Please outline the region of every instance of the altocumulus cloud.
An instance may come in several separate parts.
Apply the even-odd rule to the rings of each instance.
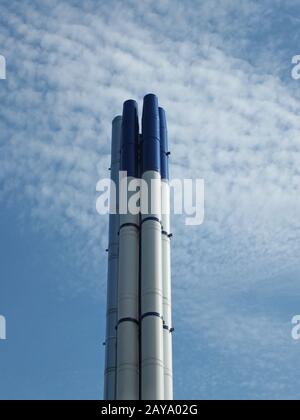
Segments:
[[[290,271],[298,271],[299,229],[299,162],[300,102],[278,74],[260,64],[264,49],[258,42],[257,62],[245,56],[244,49],[251,45],[253,31],[270,12],[270,2],[198,1],[160,1],[58,2],[53,1],[5,2],[1,5],[0,45],[8,63],[7,80],[1,86],[0,200],[15,205],[25,201],[33,219],[46,228],[55,228],[68,238],[78,237],[78,248],[73,249],[74,255],[80,254],[81,264],[95,264],[95,272],[101,270],[103,284],[105,280],[105,261],[99,250],[106,247],[106,221],[95,213],[95,186],[99,177],[108,176],[110,123],[113,116],[120,113],[122,102],[131,96],[141,101],[144,94],[150,91],[157,93],[168,114],[172,152],[172,176],[204,178],[206,183],[206,220],[201,228],[186,228],[180,218],[174,220],[174,306],[184,308],[184,314],[175,313],[176,323],[184,338],[197,335],[195,357],[200,357],[204,348],[213,355],[194,377],[194,395],[213,396],[219,382],[226,382],[223,398],[236,392],[235,383],[241,384],[244,397],[296,397],[290,379],[296,352],[288,343],[289,331],[284,310],[257,303],[256,292],[263,301],[276,302],[283,290],[288,295],[300,287],[291,280],[281,283]],[[178,359],[185,359],[184,346],[178,345]],[[230,368],[236,359],[242,367],[230,374]],[[261,378],[261,371],[266,371],[267,381]]]

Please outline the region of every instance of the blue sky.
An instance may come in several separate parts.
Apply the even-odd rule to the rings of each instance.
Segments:
[[[185,227],[183,218],[174,217],[173,266],[174,350],[175,397],[179,399],[254,399],[298,399],[300,381],[298,373],[300,344],[291,340],[291,318],[300,311],[299,259],[300,111],[299,82],[291,78],[291,58],[299,53],[299,5],[297,1],[174,0],[142,1],[3,1],[0,7],[0,53],[7,59],[7,81],[0,80],[0,226],[0,314],[6,316],[8,340],[0,342],[0,398],[49,398],[86,399],[102,397],[104,350],[107,220],[95,214],[96,184],[100,177],[106,176],[109,163],[111,119],[120,113],[123,101],[132,97],[140,102],[147,92],[155,92],[168,113],[173,177],[205,178],[206,187],[206,219],[201,227]]]

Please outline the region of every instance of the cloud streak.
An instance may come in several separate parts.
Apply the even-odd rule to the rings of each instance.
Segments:
[[[202,228],[186,228],[181,218],[174,218],[174,307],[187,307],[184,316],[175,311],[176,321],[182,334],[187,327],[193,330],[193,340],[205,343],[220,360],[220,373],[209,364],[200,373],[202,397],[208,397],[229,374],[227,367],[236,353],[246,373],[250,374],[254,360],[262,350],[265,355],[254,368],[249,381],[237,374],[230,386],[231,393],[257,397],[258,389],[263,396],[293,394],[287,382],[296,353],[289,346],[287,314],[278,316],[276,307],[268,312],[243,311],[242,297],[256,290],[266,294],[293,270],[299,270],[299,157],[300,103],[288,84],[279,77],[277,61],[273,75],[266,62],[263,66],[260,58],[266,50],[253,36],[253,30],[264,20],[272,33],[271,3],[249,1],[238,6],[232,1],[161,1],[154,5],[152,1],[111,1],[107,3],[83,2],[11,2],[5,4],[1,18],[0,43],[8,63],[7,81],[1,85],[0,200],[16,207],[25,202],[24,209],[46,229],[54,229],[70,239],[72,249],[82,266],[94,264],[95,273],[101,273],[102,285],[105,281],[105,255],[99,257],[99,249],[106,249],[107,221],[95,214],[95,186],[99,177],[107,176],[110,146],[110,124],[112,117],[120,113],[122,102],[132,96],[140,101],[149,90],[157,93],[168,114],[172,154],[172,176],[204,178],[206,183],[206,219]],[[267,387],[261,382],[260,374],[265,365],[271,382]],[[295,284],[287,281],[283,288],[289,297],[295,292]],[[221,330],[209,327],[214,319],[222,319]],[[258,44],[257,54],[245,54],[245,48]],[[185,347],[178,350],[178,359],[185,358]],[[184,387],[178,379],[178,391],[184,395]],[[201,351],[195,350],[196,357],[205,357]],[[282,369],[274,368],[282,362]],[[209,377],[214,371],[216,379]]]

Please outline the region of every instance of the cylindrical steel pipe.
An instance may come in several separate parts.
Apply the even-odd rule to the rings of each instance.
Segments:
[[[127,173],[127,179],[120,182],[120,188],[126,189],[127,194],[121,194],[127,203],[120,203],[120,209],[127,207],[126,211],[120,215],[119,254],[118,308],[117,337],[117,400],[139,400],[139,226],[140,218],[139,214],[131,214],[128,207],[131,198],[134,193],[128,192],[128,184],[138,177],[138,145],[139,135],[137,105],[135,101],[125,101],[123,109],[122,140],[121,153],[121,170]]]
[[[162,252],[161,229],[161,187],[160,164],[160,135],[158,102],[155,95],[148,95],[144,98],[142,144],[142,177],[143,181],[141,195],[142,220],[141,225],[141,322],[141,396],[142,400],[164,400],[164,370],[163,327],[162,282]]]
[[[116,185],[117,194],[115,203],[117,212],[116,214],[110,214],[109,219],[109,234],[108,257],[108,270],[107,293],[107,309],[105,363],[104,394],[104,400],[116,400],[116,350],[117,336],[116,332],[117,316],[117,294],[118,272],[119,240],[118,234],[119,230],[119,218],[118,209],[119,205],[118,198],[118,188],[120,164],[120,153],[122,122],[122,117],[118,116],[113,120],[112,125],[111,163],[111,179]],[[111,200],[115,199],[113,196]]]
[[[170,239],[171,235],[170,230],[170,198],[169,175],[168,158],[169,154],[168,147],[168,137],[165,111],[159,107],[160,127],[161,161],[162,193],[162,271],[163,293],[163,301],[164,337],[164,396],[165,400],[173,400],[173,377],[172,344],[172,323],[171,300],[171,248]]]

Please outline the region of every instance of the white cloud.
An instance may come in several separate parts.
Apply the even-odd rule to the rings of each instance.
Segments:
[[[253,27],[259,23],[261,14],[268,15],[270,2],[244,2],[238,5],[233,1],[176,2],[167,0],[159,2],[114,1],[96,5],[88,1],[78,7],[52,0],[43,2],[42,6],[12,3],[1,11],[6,23],[0,28],[0,43],[9,62],[8,77],[0,92],[2,104],[0,158],[1,202],[9,200],[16,206],[24,199],[34,218],[47,227],[53,227],[68,237],[82,264],[94,265],[105,281],[105,258],[99,251],[106,248],[107,220],[95,215],[95,188],[99,175],[104,176],[109,165],[110,120],[121,111],[122,102],[131,96],[141,102],[144,93],[155,91],[168,112],[173,176],[205,178],[206,184],[206,222],[201,228],[193,230],[174,220],[174,292],[176,305],[187,305],[186,315],[180,321],[196,330],[207,330],[206,339],[214,346],[220,346],[232,354],[238,350],[245,364],[254,348],[262,348],[272,353],[272,366],[282,359],[285,347],[283,333],[286,323],[281,319],[276,327],[280,332],[270,343],[266,326],[272,321],[264,315],[236,315],[228,301],[254,288],[261,289],[265,281],[298,266],[299,236],[299,156],[300,104],[294,94],[266,63],[262,66],[259,52],[257,63],[250,62],[243,52]],[[208,332],[207,327],[211,320],[220,317],[225,320],[221,345],[218,338],[221,331]],[[196,298],[207,296],[209,304]],[[245,328],[236,333],[238,324]],[[278,346],[278,352],[269,349]]]

